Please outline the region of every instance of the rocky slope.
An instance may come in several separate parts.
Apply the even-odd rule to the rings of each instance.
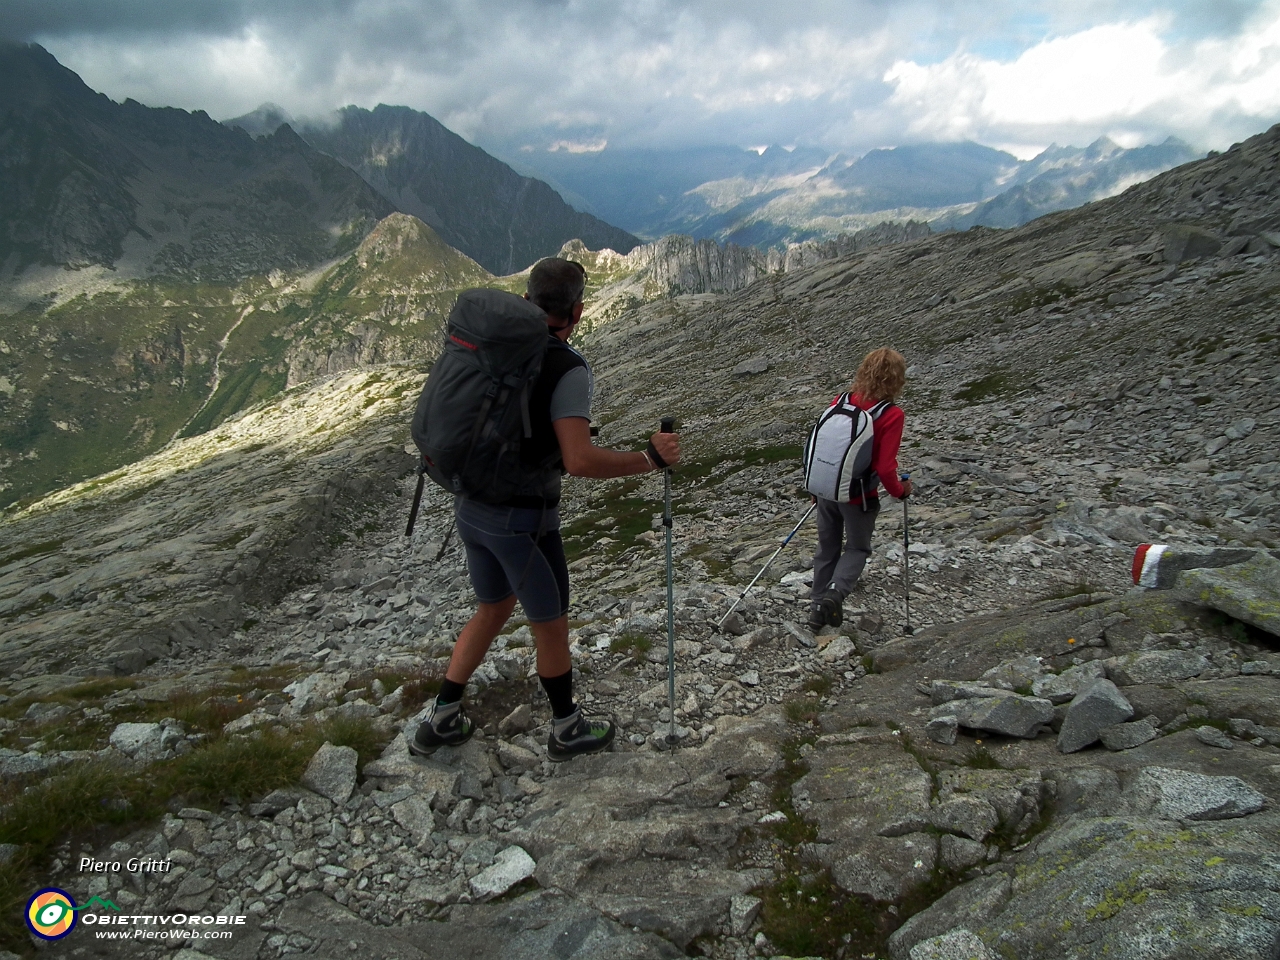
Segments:
[[[299,791],[180,806],[157,825],[55,848],[39,879],[119,899],[123,910],[239,911],[253,921],[229,942],[200,943],[196,956],[338,955],[361,943],[385,955],[418,956],[424,943],[497,956],[808,956],[1229,957],[1272,956],[1280,940],[1275,801],[1280,782],[1275,576],[1277,442],[1278,127],[1220,156],[1165,174],[1114,199],[1006,232],[975,230],[862,251],[718,295],[677,296],[596,324],[582,347],[594,363],[603,443],[636,446],[667,413],[680,417],[688,460],[674,476],[678,747],[668,750],[660,477],[567,485],[565,537],[574,575],[573,637],[583,702],[616,715],[624,732],[612,754],[557,767],[542,759],[548,713],[534,679],[527,629],[503,636],[476,677],[470,702],[485,732],[465,748],[410,762],[396,732],[414,729],[414,669],[440,670],[470,596],[456,540],[447,541],[447,503],[431,490],[415,537],[402,537],[412,460],[398,449],[422,372],[392,367],[335,378],[327,394],[299,390],[96,487],[82,485],[3,522],[7,689],[5,772],[38,779],[95,758],[155,771],[279,726],[293,738],[310,723],[363,722],[387,745],[379,758],[340,745],[318,751]],[[907,512],[888,501],[867,576],[846,604],[846,628],[816,638],[802,626],[813,528],[804,529],[721,632],[713,626],[803,512],[797,460],[807,423],[849,377],[865,350],[888,341],[911,361],[903,460],[921,491]],[[1129,592],[1133,546],[1155,540],[1189,553],[1231,547],[1234,566],[1182,573],[1170,590]],[[316,476],[369,477],[385,494],[353,496],[366,514],[333,526]],[[72,865],[87,845],[100,858],[171,857],[167,876],[81,875]],[[227,707],[227,726],[194,726],[175,714],[193,696]],[[233,607],[225,617],[180,606],[198,590]],[[62,953],[112,955],[108,945],[71,937]],[[86,693],[85,674],[136,671]],[[901,593],[909,559],[911,635]]]

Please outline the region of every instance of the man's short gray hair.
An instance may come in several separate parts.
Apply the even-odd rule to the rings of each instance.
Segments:
[[[550,315],[562,320],[572,320],[573,306],[583,299],[587,277],[584,267],[579,262],[558,258],[546,258],[537,262],[531,270],[527,285],[527,298]]]

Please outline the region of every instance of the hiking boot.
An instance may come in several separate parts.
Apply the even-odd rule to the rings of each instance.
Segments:
[[[564,761],[577,756],[603,751],[612,743],[615,733],[615,726],[611,720],[586,719],[580,706],[569,716],[562,719],[553,719],[548,744],[548,757],[553,761]]]
[[[822,596],[819,601],[819,606],[823,616],[825,624],[834,627],[838,627],[842,624],[843,614],[843,599],[834,588],[829,588]]]
[[[819,599],[811,603],[808,624],[809,629],[816,634],[827,625],[826,614]]]
[[[458,746],[468,741],[474,733],[474,726],[464,712],[460,702],[444,705],[434,704],[430,716],[423,720],[408,748],[412,754],[419,756],[429,756],[442,746]]]

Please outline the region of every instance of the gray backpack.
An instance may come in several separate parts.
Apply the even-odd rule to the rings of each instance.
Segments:
[[[444,348],[431,370],[412,421],[412,436],[422,456],[419,489],[423,472],[448,492],[489,503],[500,503],[513,497],[532,478],[531,467],[521,463],[521,443],[532,434],[529,410],[529,396],[540,373],[548,342],[547,315],[542,309],[515,294],[493,289],[472,289],[461,293],[448,318]]]

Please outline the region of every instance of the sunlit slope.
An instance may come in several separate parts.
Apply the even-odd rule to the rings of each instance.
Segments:
[[[209,429],[231,415],[294,384],[360,366],[393,360],[428,361],[438,348],[441,325],[459,289],[498,282],[473,261],[444,244],[430,228],[414,218],[396,213],[382,221],[348,257],[310,274],[290,276],[277,271],[231,286],[138,280],[117,290],[77,298],[43,312],[36,307],[0,318],[0,504],[7,505],[107,471],[158,450],[176,435],[192,436]]]

